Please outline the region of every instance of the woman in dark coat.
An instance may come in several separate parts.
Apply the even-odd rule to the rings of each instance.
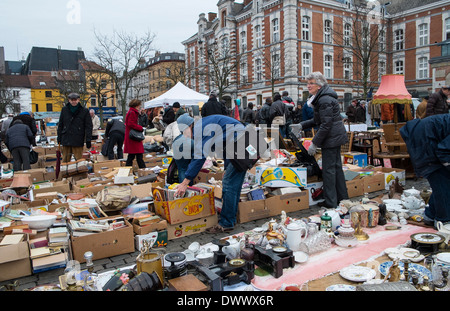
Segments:
[[[28,125],[26,125],[20,120],[16,120],[8,130],[6,134],[5,143],[12,155],[13,159],[13,170],[16,171],[27,170],[31,169],[30,160],[30,151],[34,136]]]
[[[135,141],[129,138],[129,134],[131,129],[142,132],[144,130],[142,126],[138,124],[139,114],[139,110],[142,104],[141,100],[135,99],[129,102],[129,106],[130,108],[126,116],[125,123],[126,129],[125,127],[124,148],[124,153],[128,154],[126,165],[128,166],[132,166],[133,160],[136,158],[139,168],[145,168],[145,164],[143,158],[144,151],[143,142]]]
[[[336,92],[328,86],[326,78],[319,71],[306,76],[308,91],[314,97],[310,98],[311,104],[314,108],[314,119],[304,121],[299,124],[290,126],[294,133],[306,129],[317,126],[318,130],[312,141],[312,143],[308,150],[309,155],[315,155],[317,148],[321,148],[322,154],[322,173],[325,199],[324,206],[328,208],[336,208],[341,200],[348,199],[348,193],[342,166],[341,153],[341,146],[348,142],[348,138],[342,118]]]

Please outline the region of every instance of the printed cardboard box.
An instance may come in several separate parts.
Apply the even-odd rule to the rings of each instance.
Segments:
[[[406,174],[404,169],[394,168],[376,167],[375,170],[384,173],[385,190],[389,190],[390,185],[394,182],[397,177],[399,178],[399,182],[403,185],[407,184],[406,183]]]
[[[318,182],[309,183],[305,189],[307,192],[308,190],[309,200],[309,206],[317,205],[317,204],[325,201],[323,197],[323,195],[318,199],[314,199],[313,197],[313,193],[317,191],[323,187],[323,182],[321,181],[316,181]]]
[[[168,223],[172,225],[216,214],[215,213],[214,192],[212,191],[205,194],[168,201],[154,201],[155,212],[168,221]]]
[[[146,240],[149,242],[149,246],[153,248],[155,248],[166,247],[168,243],[168,235],[167,230],[162,230],[164,231],[156,231],[141,235],[136,235],[135,238],[135,250],[140,251],[143,245],[143,241]]]
[[[277,167],[257,166],[255,174],[256,178],[256,183],[262,186],[278,188],[277,187],[307,187],[307,169],[304,167]]]
[[[212,227],[218,223],[218,218],[216,214],[210,216],[197,219],[186,222],[173,225],[169,224],[167,228],[168,235],[168,239],[171,240],[184,237],[203,232],[208,228]]]
[[[354,152],[351,152],[347,153],[343,153],[344,161],[343,163],[346,164],[351,164],[356,165],[360,167],[366,167],[368,162],[366,153]]]

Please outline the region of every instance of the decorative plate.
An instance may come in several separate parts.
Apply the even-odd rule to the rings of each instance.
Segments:
[[[425,256],[421,254],[418,250],[410,248],[399,248],[401,249],[394,248],[390,248],[385,250],[386,254],[393,260],[397,259],[397,258],[401,260],[404,259],[408,259],[412,261],[413,262],[419,262],[423,260]]]
[[[419,279],[420,283],[421,281],[425,275],[427,276],[429,280],[432,280],[432,274],[430,270],[429,271],[426,267],[414,263],[410,263],[409,265],[409,269],[410,273],[413,272],[417,273],[419,275]],[[392,261],[388,261],[383,263],[379,266],[379,270],[382,275],[386,276],[386,273],[388,273],[390,267],[391,267],[393,263]],[[400,261],[399,266],[401,274],[403,274],[404,270],[404,263]]]
[[[374,278],[376,275],[376,271],[368,267],[351,265],[353,266],[346,267],[341,270],[340,271],[340,276],[344,278],[351,281],[358,282],[364,282]]]
[[[334,284],[336,285],[332,285],[326,288],[326,291],[356,291],[356,287],[351,285],[343,284]]]
[[[295,262],[299,263],[303,263],[307,261],[309,257],[310,256],[306,253],[301,251],[297,251],[293,253],[295,261]]]

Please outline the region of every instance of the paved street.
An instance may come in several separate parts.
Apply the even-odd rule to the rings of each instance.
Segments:
[[[169,241],[166,250],[167,253],[185,251],[192,242],[197,241],[202,245],[211,242],[213,238],[220,238],[250,230],[261,225],[270,220],[270,219],[262,219],[242,224],[238,224],[232,232],[222,234],[214,235],[203,233],[197,234],[190,236]],[[60,268],[25,277],[18,279],[18,284],[17,291],[27,290],[40,285],[59,284],[59,276],[64,273],[64,269]],[[117,269],[121,267],[133,265],[136,261],[139,252],[136,251],[132,253],[120,255],[108,258],[101,259],[94,261],[94,273],[101,273]],[[308,209],[288,214],[288,216],[296,218],[308,217],[312,215],[317,215],[320,209],[318,206],[313,206]],[[409,178],[406,183],[406,189],[413,187],[416,189],[422,190],[424,187],[429,188],[428,182],[422,179],[414,180]],[[374,197],[383,194],[384,190],[379,192],[371,193],[369,197]],[[15,280],[11,281],[0,282],[0,286],[12,283]],[[360,197],[350,199],[356,202]],[[84,268],[86,264],[82,264],[81,267]]]

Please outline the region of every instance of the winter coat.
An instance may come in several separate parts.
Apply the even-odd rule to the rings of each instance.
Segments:
[[[426,117],[439,114],[448,114],[449,112],[449,105],[447,102],[447,95],[446,97],[442,90],[439,90],[439,91],[432,94],[429,98],[427,106],[427,110]]]
[[[445,167],[450,171],[450,114],[440,114],[433,116],[427,117],[423,119],[415,119],[406,123],[407,124],[400,129],[400,133],[407,146],[407,149],[411,159],[412,164],[417,175],[426,178],[434,172]]]
[[[272,103],[265,102],[261,109],[260,110],[260,124],[268,124],[270,127],[271,122],[270,117],[270,108],[272,104]]]
[[[301,122],[303,129],[306,129],[318,126],[318,130],[311,142],[319,148],[334,148],[342,146],[348,142],[348,138],[347,134],[340,111],[340,107],[337,99],[338,97],[335,91],[325,84],[317,93],[312,102],[314,109],[314,118],[310,120]]]
[[[171,107],[164,113],[163,118],[163,122],[167,125],[168,125],[175,121],[175,113],[172,107]]]
[[[206,117],[212,115],[217,115],[215,114],[223,115],[227,116],[228,114],[226,107],[218,101],[216,97],[211,97],[203,106],[201,112],[202,117]]]
[[[416,112],[416,118],[422,119],[426,117],[427,103],[428,102],[424,99],[418,106]]]
[[[105,137],[109,138],[108,137],[114,132],[117,132],[123,135],[125,135],[125,124],[122,120],[116,119],[112,119],[114,120],[109,121],[106,127],[105,132]]]
[[[387,104],[381,104],[381,119],[383,122],[392,121],[393,121],[394,117],[394,106],[395,105],[386,103]]]
[[[273,102],[270,108],[269,114],[270,122],[272,122],[275,117],[278,116],[286,116],[287,107],[286,106],[281,99]]]
[[[356,112],[355,121],[357,123],[366,123],[366,109],[361,106],[359,106],[356,108]]]
[[[353,106],[353,104],[350,104],[347,108],[346,113],[348,120],[353,123],[357,121],[356,120],[357,107]]]
[[[179,108],[176,113],[175,116],[175,121],[182,115],[185,113],[186,113],[184,109],[183,108]]]
[[[32,144],[33,140],[33,135],[28,125],[24,124],[21,120],[15,120],[12,124],[8,130],[7,130],[5,139],[5,143],[9,150],[11,151],[16,148],[22,147],[26,147],[30,148]]]
[[[93,126],[92,132],[92,136],[98,136],[99,134],[100,122],[100,118],[96,115],[93,116],[95,117],[91,117],[92,122]]]
[[[133,129],[141,132],[144,130],[142,126],[138,124],[138,120],[139,114],[138,110],[134,108],[130,108],[126,116],[125,123],[126,127],[125,131],[124,144],[124,153],[133,154],[143,154],[144,152],[143,142],[135,141],[130,139],[129,136],[130,130]]]
[[[84,146],[84,142],[91,142],[92,138],[92,134],[93,126],[91,117],[88,110],[79,103],[77,110],[72,114],[70,107],[71,103],[69,103],[62,108],[59,120],[57,132],[57,141],[63,146],[67,146],[80,147]]]
[[[245,123],[256,123],[255,111],[254,113],[253,109],[247,108],[246,108],[243,113],[243,116],[242,121]]]
[[[303,106],[302,111],[302,117],[303,121],[305,121],[310,120],[314,118],[314,111],[306,102]]]
[[[16,120],[20,120],[24,123],[22,124],[28,125],[33,135],[33,140],[32,145],[35,146],[36,146],[35,135],[36,137],[37,132],[37,128],[35,119],[28,113],[26,112],[18,115],[13,118],[11,123],[10,126],[12,126]]]

